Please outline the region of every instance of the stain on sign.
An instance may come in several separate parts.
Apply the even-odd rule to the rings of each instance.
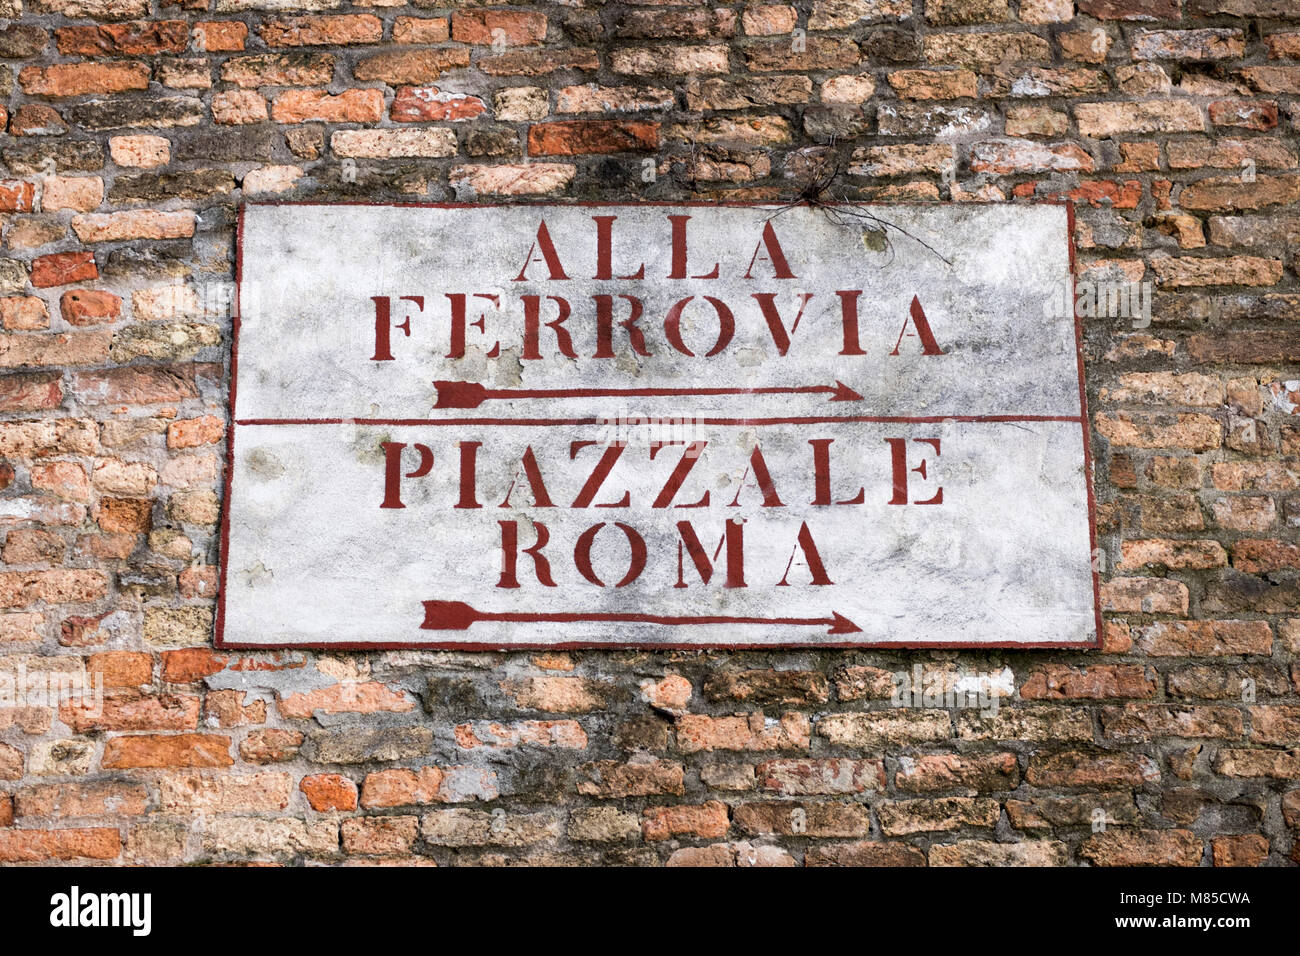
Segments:
[[[241,213],[238,315],[218,638],[221,647],[493,647],[1095,646],[1100,628],[1081,363],[1072,299],[1068,209],[1059,205],[806,207],[704,204],[455,206],[248,204]]]

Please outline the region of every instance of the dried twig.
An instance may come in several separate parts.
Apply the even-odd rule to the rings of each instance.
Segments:
[[[866,204],[855,202],[835,193],[832,189],[842,172],[838,157],[833,161],[826,164],[828,170],[814,178],[802,188],[795,199],[775,210],[766,219],[770,220],[794,208],[804,205],[818,209],[832,222],[838,225],[846,225],[851,220],[869,222],[877,226],[885,235],[888,244],[888,231],[893,230],[915,241],[950,267],[953,263],[931,245],[902,227],[871,212]]]

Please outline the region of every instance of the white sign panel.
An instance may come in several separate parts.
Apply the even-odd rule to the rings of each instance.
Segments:
[[[218,641],[222,647],[493,647],[1095,646],[1099,632],[1086,422],[1071,281],[1067,206],[878,206],[822,208],[737,205],[392,206],[248,204],[240,226],[239,306]]]

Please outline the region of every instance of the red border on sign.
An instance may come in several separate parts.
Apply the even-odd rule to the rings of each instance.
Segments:
[[[1097,552],[1097,511],[1086,388],[1082,322],[1073,306],[1076,280],[1075,219],[1073,204],[1065,200],[1039,202],[1032,205],[1065,206],[1067,219],[1067,249],[1074,318],[1080,409],[1079,416],[1035,416],[1013,415],[897,417],[885,416],[819,416],[761,419],[706,419],[703,424],[728,425],[808,424],[840,421],[922,423],[949,421],[1077,421],[1081,425],[1096,633],[1093,642],[824,642],[816,640],[793,642],[749,643],[568,641],[564,642],[509,642],[436,641],[263,643],[226,641],[224,632],[235,436],[237,426],[304,424],[358,424],[423,426],[457,424],[548,426],[553,425],[597,424],[597,419],[300,419],[237,419],[236,410],[239,335],[241,322],[245,209],[249,206],[363,206],[397,208],[479,209],[503,206],[559,205],[583,208],[619,208],[645,206],[694,207],[771,207],[771,201],[649,201],[634,203],[583,201],[572,202],[462,203],[377,202],[358,200],[324,203],[301,200],[240,203],[236,232],[235,288],[230,361],[229,420],[220,533],[219,576],[213,647],[225,650],[459,650],[467,652],[499,652],[553,650],[734,650],[738,651],[849,650],[908,650],[947,649],[968,650],[1099,649],[1103,640],[1099,570],[1093,557]],[[859,203],[854,205],[910,205],[934,207],[936,203]]]

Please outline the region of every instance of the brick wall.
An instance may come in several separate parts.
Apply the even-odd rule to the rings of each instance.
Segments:
[[[758,865],[983,863],[1249,865],[1300,862],[1300,459],[1300,423],[1272,406],[1265,386],[1300,374],[1300,300],[1293,243],[1300,234],[1300,2],[1289,0],[806,0],[792,5],[574,1],[507,8],[432,0],[0,0],[3,249],[0,253],[0,674],[93,673],[107,689],[102,714],[71,704],[0,707],[0,862],[372,861]],[[234,214],[241,199],[789,198],[833,172],[839,198],[1012,202],[1060,196],[1076,205],[1080,279],[1155,283],[1153,323],[1092,316],[1085,329],[1104,564],[1105,648],[1090,653],[218,653],[211,648],[228,370]],[[927,676],[976,673],[1011,694],[993,715],[936,701],[893,707],[891,674],[919,665]]]

